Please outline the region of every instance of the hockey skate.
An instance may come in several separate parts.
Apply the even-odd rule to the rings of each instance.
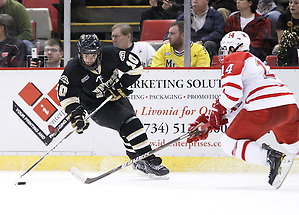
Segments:
[[[287,155],[281,152],[277,151],[273,149],[269,146],[264,143],[263,142],[262,147],[267,150],[267,161],[270,165],[269,181],[268,182],[269,184],[277,189],[281,186],[289,172],[292,166],[294,159]]]
[[[169,169],[165,167],[165,166],[160,163],[162,163],[162,159],[159,157],[154,157],[153,159],[149,160],[141,160],[144,162],[145,168],[145,169],[147,173],[151,179],[169,179],[168,173],[169,175]]]
[[[132,164],[133,169],[138,171],[139,173],[145,175],[143,174],[147,174],[144,163],[141,159],[140,161],[136,161],[138,162]]]
[[[133,164],[133,169],[138,170],[148,175],[149,178],[154,179],[160,179],[164,180],[169,179],[168,173],[169,175],[169,169],[165,167],[165,166],[160,163],[162,163],[162,159],[159,157],[155,157],[149,160],[141,160]]]

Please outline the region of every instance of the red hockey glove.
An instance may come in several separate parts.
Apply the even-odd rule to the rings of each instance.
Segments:
[[[212,106],[213,109],[210,115],[210,119],[209,122],[211,126],[212,129],[216,130],[220,130],[220,127],[228,123],[228,119],[225,118],[226,110],[227,109],[220,104],[218,99],[216,99],[216,101]]]
[[[71,112],[69,116],[70,118],[71,123],[73,128],[77,128],[76,131],[77,133],[82,134],[84,130],[86,130],[88,128],[89,124],[89,122],[85,120],[85,115],[87,114],[83,107],[82,106],[78,106],[76,109]]]
[[[189,132],[193,132],[192,133],[187,139],[188,144],[189,143],[196,142],[200,140],[205,140],[208,136],[209,132],[209,128],[207,127],[202,130],[198,130],[199,127],[205,125],[207,122],[208,124],[208,117],[203,114],[197,118],[195,122],[191,123],[189,128],[188,129]]]

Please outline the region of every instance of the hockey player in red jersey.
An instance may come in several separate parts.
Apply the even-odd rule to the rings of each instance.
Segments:
[[[277,189],[281,186],[291,167],[293,162],[293,156],[287,155],[279,151],[272,149],[269,144],[256,142],[261,137],[272,130],[278,143],[282,144],[292,153],[298,155],[299,149],[299,111],[293,94],[281,80],[265,65],[256,57],[249,53],[250,40],[248,35],[241,31],[232,31],[225,35],[222,40],[219,52],[221,63],[221,70],[222,92],[220,98],[212,106],[212,111],[209,117],[204,115],[199,116],[195,122],[190,125],[189,131],[194,130],[199,124],[204,124],[201,128],[205,128],[205,133],[198,131],[187,139],[188,143],[206,139],[210,130],[219,130],[221,126],[230,123],[225,133],[221,139],[221,147],[228,155],[237,157],[248,162],[265,166],[270,166],[269,183]]]

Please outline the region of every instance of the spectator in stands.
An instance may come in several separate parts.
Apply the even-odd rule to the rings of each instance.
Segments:
[[[27,54],[31,54],[32,43],[30,42],[32,39],[32,27],[30,18],[27,12],[25,7],[17,1],[13,0],[0,0],[0,14],[8,14],[13,18],[16,28],[17,33],[17,37],[23,41],[27,48]]]
[[[30,59],[30,66],[31,68],[36,67],[53,67],[51,68],[64,67],[62,59],[63,55],[63,50],[61,42],[59,40],[52,38],[48,40],[47,40],[45,44],[44,51],[44,61],[38,60],[38,62],[37,62],[32,59]]]
[[[124,23],[120,23],[113,26],[111,32],[111,36],[114,47],[115,46],[119,48],[124,49],[131,52],[135,54],[139,57],[143,67],[147,67],[151,64],[153,57],[155,53],[155,49],[149,44],[146,42],[133,42],[133,31],[130,25]]]
[[[6,14],[0,14],[0,67],[25,67],[26,48],[24,44],[20,39],[16,37],[16,33],[14,21],[12,17],[10,15]]]
[[[191,16],[191,39],[192,41],[204,46],[209,53],[211,61],[213,58],[213,56],[217,55],[221,39],[224,35],[224,30],[225,22],[222,14],[214,9],[210,8],[208,5],[209,0],[191,0],[192,7]],[[184,13],[177,18],[177,21],[184,21]],[[164,43],[168,42],[166,40]]]
[[[277,5],[275,4],[274,0],[259,0],[258,5],[256,12],[261,15],[270,20],[271,24],[271,34],[272,38],[276,37],[276,31],[277,21],[281,13],[278,9]]]
[[[233,14],[226,20],[225,29],[226,33],[233,31],[244,31],[249,35],[251,42],[250,48],[250,52],[259,58],[264,61],[267,55],[271,54],[271,46],[270,42],[271,38],[271,33],[270,20],[256,13],[257,6],[258,4],[258,0],[237,0],[236,3],[239,11]]]
[[[298,56],[297,49],[299,49],[299,39],[298,41],[299,33],[299,0],[289,0],[289,7],[287,11],[283,12],[280,16],[278,20],[277,26],[278,44],[274,49],[272,54],[277,54],[277,60],[278,65],[283,66],[293,66],[298,65]]]
[[[210,0],[209,2],[209,6],[214,9],[218,11],[223,15],[225,21],[228,17],[229,17],[232,12],[236,11],[236,1],[234,0]]]
[[[184,21],[177,21],[172,23],[170,27],[168,37],[169,43],[162,45],[156,52],[154,56],[153,61],[151,65],[153,67],[184,67]],[[190,47],[191,45],[191,67],[210,67],[210,58],[208,53],[204,46],[191,42]]]
[[[291,32],[296,32],[298,36],[299,34],[299,1],[297,4],[296,2],[298,1],[294,0],[290,0],[289,2],[289,6],[286,11],[282,13],[279,17],[277,25],[277,30],[276,30],[278,38],[278,43],[280,42],[281,38],[282,35],[285,30],[287,30]]]
[[[175,0],[171,1],[167,0],[149,0],[149,3],[152,7],[146,10],[141,14],[140,29],[140,36],[141,34],[143,22],[144,20],[163,19],[176,19],[179,15],[183,13],[183,8],[184,0]]]

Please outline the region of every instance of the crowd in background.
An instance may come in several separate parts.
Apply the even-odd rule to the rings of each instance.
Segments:
[[[224,35],[231,31],[244,31],[249,35],[251,40],[250,51],[264,62],[269,55],[277,55],[277,65],[284,66],[298,66],[298,51],[299,7],[299,0],[191,0],[191,46],[197,46],[191,49],[202,50],[208,53],[209,57],[208,63],[210,65],[215,55],[217,56],[221,40]],[[0,57],[0,67],[7,67],[24,66],[33,67],[58,67],[62,66],[63,52],[61,43],[58,38],[49,40],[42,48],[44,58],[31,60],[28,58],[33,58],[31,50],[34,45],[32,42],[32,28],[29,17],[21,0],[0,0],[0,14],[7,14],[13,19],[14,23],[7,26],[6,22],[0,20],[0,31],[3,26],[3,37],[0,37],[0,50],[2,53]],[[176,19],[178,22],[184,20],[184,0],[154,0],[100,1],[74,0],[72,3],[75,14],[78,7],[85,7],[89,5],[146,5],[151,6],[143,12],[140,18],[140,35],[141,33],[144,20],[153,19]],[[183,56],[183,51],[180,47],[184,35],[179,28],[179,23],[176,30],[172,25],[172,34],[167,33],[164,38],[164,44],[159,48],[166,50],[165,45],[170,42],[167,46],[167,50],[170,49],[178,56]],[[120,45],[119,48],[128,49],[132,50],[134,45],[133,41],[138,41],[140,38],[133,38],[133,31],[127,32],[117,32],[121,35],[131,35],[125,46]],[[144,66],[150,66],[155,54],[156,50],[147,48],[151,54]],[[172,63],[166,64],[155,64],[151,66],[182,66],[181,63]],[[114,37],[112,32],[112,41],[113,45],[118,46],[118,38]],[[14,62],[20,57],[27,56],[24,61],[16,63]],[[8,49],[12,44],[15,45],[15,49]],[[194,66],[202,65],[206,66],[208,65],[194,63]],[[173,36],[177,30],[178,38]],[[77,18],[80,16],[71,15]],[[116,29],[111,28],[111,32]],[[21,43],[25,44],[25,49]],[[55,59],[55,63],[50,61]]]

